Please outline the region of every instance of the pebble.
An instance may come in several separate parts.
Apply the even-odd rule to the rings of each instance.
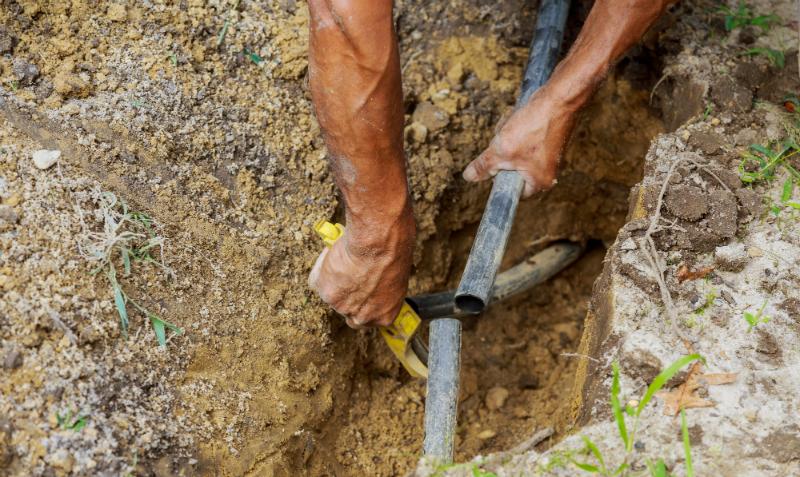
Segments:
[[[47,169],[51,167],[57,162],[61,155],[61,150],[38,150],[33,153],[33,159],[35,166],[39,169],[43,170]]]
[[[15,369],[19,368],[22,364],[23,359],[21,354],[19,350],[15,349],[10,349],[6,355],[3,362],[3,367],[8,370]]]
[[[18,222],[19,218],[17,213],[13,207],[9,205],[0,205],[0,221],[4,221],[11,224],[15,224]]]
[[[417,143],[424,143],[427,138],[428,130],[426,126],[420,123],[416,122],[412,122],[406,129],[407,138],[408,137]]]
[[[490,410],[498,410],[504,406],[509,396],[509,392],[506,388],[502,387],[492,387],[487,393],[485,401],[486,406]]]
[[[748,254],[745,245],[741,243],[733,243],[733,244],[717,247],[714,252],[715,264],[719,269],[729,271],[739,271],[746,265],[748,258]]]
[[[492,438],[496,436],[496,432],[494,430],[488,429],[477,434],[477,438],[481,440],[487,440]]]

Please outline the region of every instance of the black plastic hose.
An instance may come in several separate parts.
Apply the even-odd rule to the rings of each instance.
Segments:
[[[468,260],[454,299],[457,309],[467,313],[479,313],[487,306],[494,291],[495,279],[505,250],[523,185],[522,177],[517,172],[503,171],[497,175]],[[449,464],[453,460],[455,423],[459,382],[461,327],[457,320],[450,318],[438,318],[431,323],[430,359],[425,418],[425,435],[423,449],[425,455],[440,464]],[[569,0],[542,0],[539,6],[536,28],[517,106],[524,105],[533,93],[546,82],[555,66],[560,48],[569,7]]]

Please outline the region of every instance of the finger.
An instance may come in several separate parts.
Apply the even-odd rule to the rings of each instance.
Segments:
[[[358,321],[353,318],[347,317],[345,317],[345,321],[348,326],[349,327],[356,330],[364,329],[365,327],[362,323]]]
[[[465,169],[462,175],[465,180],[471,182],[475,182],[484,180],[494,176],[497,171],[491,163],[490,157],[487,151],[484,151],[481,155],[470,163]]]
[[[308,283],[309,287],[313,290],[318,292],[319,290],[318,284],[320,273],[326,257],[331,248],[325,247],[316,260],[316,261],[309,274]]]
[[[523,198],[528,198],[532,196],[537,190],[537,186],[533,180],[526,177],[524,185],[523,194],[522,193]]]

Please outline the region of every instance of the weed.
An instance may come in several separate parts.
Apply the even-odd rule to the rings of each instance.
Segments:
[[[737,28],[748,26],[753,26],[761,28],[765,32],[769,31],[771,24],[780,21],[780,17],[774,14],[762,15],[755,15],[750,5],[743,2],[739,2],[735,10],[727,5],[720,5],[718,12],[724,14],[724,23],[726,31],[730,32]]]
[[[759,324],[764,324],[768,323],[772,319],[768,316],[762,314],[767,304],[766,300],[755,314],[747,312],[744,313],[744,318],[747,322],[749,326],[747,331],[750,332]]]
[[[57,412],[56,417],[57,424],[61,430],[71,430],[75,432],[78,432],[85,427],[89,416],[87,415],[73,415],[73,410],[68,409],[64,416]]]
[[[686,412],[681,408],[681,424],[683,443],[685,459],[686,473],[686,477],[694,477],[694,473],[692,460],[691,455],[691,446],[685,413]]]
[[[217,47],[221,46],[224,41],[231,23],[232,12],[234,12],[239,7],[240,0],[235,0],[231,9],[227,13],[225,21],[222,28],[218,34],[217,43],[216,42]]]
[[[785,65],[785,55],[783,51],[765,47],[756,47],[745,50],[740,55],[749,56],[763,56],[767,58],[774,67],[783,68]]]
[[[92,274],[104,273],[111,287],[115,305],[120,319],[120,328],[123,335],[127,339],[129,324],[128,305],[131,305],[149,320],[160,346],[166,346],[166,329],[172,330],[176,334],[182,333],[181,329],[166,321],[131,298],[124,290],[118,279],[118,271],[114,260],[121,260],[123,277],[131,276],[134,263],[151,264],[157,266],[170,277],[174,274],[171,269],[164,264],[162,259],[157,259],[151,254],[157,249],[163,257],[163,238],[157,235],[153,227],[152,219],[146,214],[129,210],[127,204],[112,193],[106,192],[101,194],[99,211],[103,221],[103,228],[102,232],[84,231],[80,246],[81,253],[86,259],[98,263]]]
[[[586,472],[606,477],[617,476],[626,477],[630,469],[629,461],[635,446],[635,440],[642,412],[653,397],[678,371],[690,363],[697,360],[704,360],[699,354],[691,354],[678,359],[656,376],[639,401],[631,403],[623,408],[619,396],[621,391],[619,378],[620,374],[618,362],[612,363],[612,381],[610,403],[619,434],[625,449],[624,458],[618,466],[609,468],[599,448],[587,437],[583,436],[585,447],[583,453],[594,458],[595,463],[579,462],[567,453],[565,457],[578,468]],[[662,477],[669,476],[662,459],[654,463],[647,463],[651,476]],[[687,475],[690,475],[691,458],[687,453]],[[626,415],[634,420],[629,429],[626,419]]]

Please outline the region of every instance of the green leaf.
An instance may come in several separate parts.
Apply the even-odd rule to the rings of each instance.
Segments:
[[[598,467],[591,465],[587,463],[583,463],[572,460],[573,464],[577,466],[579,468],[587,472],[594,473],[598,473],[601,471]]]
[[[644,396],[641,400],[636,410],[636,416],[638,417],[652,398],[654,394],[660,390],[681,368],[694,361],[699,360],[704,362],[704,358],[698,354],[692,354],[681,357],[660,373],[656,377],[649,386]]]
[[[184,331],[175,325],[168,322],[149,312],[148,317],[150,320],[158,342],[161,347],[166,347],[166,329],[168,328],[176,334],[180,334]]]
[[[654,466],[648,465],[648,467],[651,477],[669,477],[668,474],[665,463],[664,463],[663,459],[659,459]]]
[[[794,182],[792,176],[786,179],[783,185],[782,193],[781,198],[781,202],[787,202],[792,198]]]
[[[86,426],[87,422],[87,416],[82,416],[74,422],[69,428],[75,432],[78,432]]]
[[[124,267],[124,276],[129,276],[131,272],[131,260],[130,260],[132,252],[128,249],[123,247],[121,251],[123,259]]]
[[[594,456],[600,465],[600,469],[603,474],[607,474],[607,472],[603,457],[597,446],[586,436],[581,436],[586,446],[591,452]]]
[[[685,413],[686,412],[681,408],[681,423],[683,442],[683,446],[685,455],[686,475],[688,477],[694,477],[693,467],[691,453],[691,446]]]
[[[129,323],[125,299],[120,286],[116,283],[112,284],[114,295],[114,299],[117,311],[120,317],[120,324],[123,336],[127,339],[127,334]]]
[[[786,205],[794,209],[800,210],[800,203],[796,202],[787,202]]]
[[[619,375],[619,366],[616,361],[612,364],[613,378],[611,389],[611,403],[613,412],[619,432],[627,450],[629,446],[629,438],[624,417],[619,399],[620,388]]]
[[[725,30],[729,32],[733,30],[735,26],[735,19],[733,15],[726,15],[724,21]]]

